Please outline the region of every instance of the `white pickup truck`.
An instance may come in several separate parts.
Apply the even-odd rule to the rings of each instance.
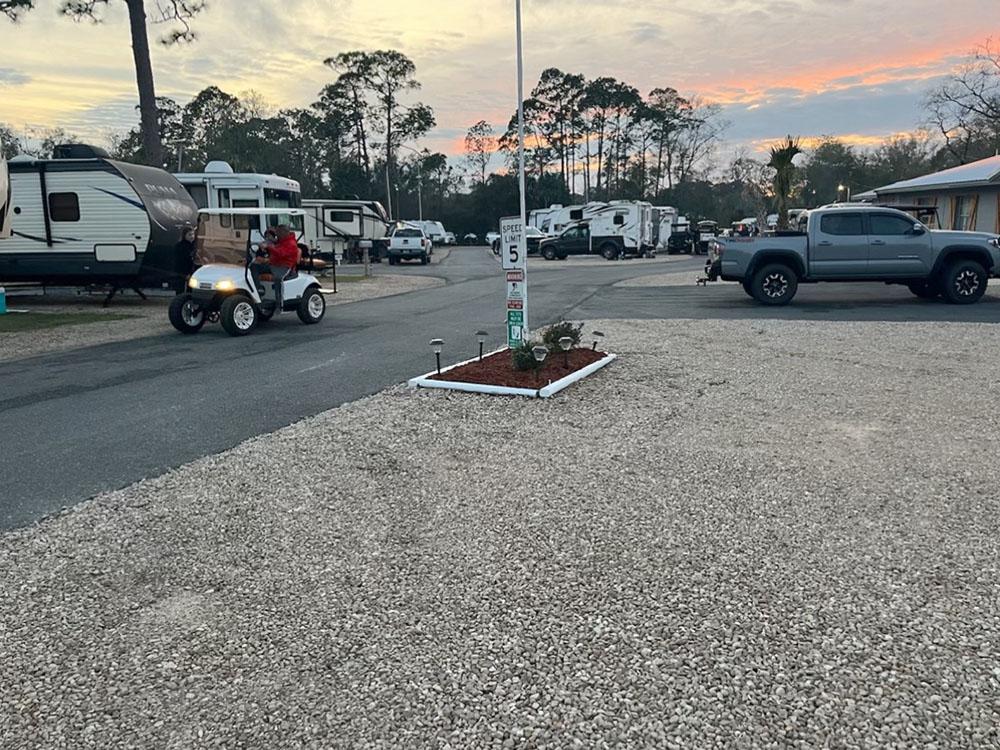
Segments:
[[[844,204],[809,211],[804,221],[805,231],[785,231],[757,238],[721,237],[711,241],[706,272],[710,280],[740,281],[746,293],[764,305],[786,305],[794,298],[799,284],[826,281],[870,281],[905,285],[916,295],[923,298],[941,297],[953,304],[972,304],[983,297],[990,277],[1000,272],[1000,246],[996,235],[972,232],[931,230],[905,212],[884,207]]]

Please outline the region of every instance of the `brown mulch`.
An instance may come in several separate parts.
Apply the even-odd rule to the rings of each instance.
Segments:
[[[606,353],[589,349],[578,348],[568,351],[568,367],[564,366],[564,355],[562,351],[550,353],[536,376],[534,370],[518,371],[513,368],[511,353],[508,349],[484,357],[482,361],[475,361],[438,375],[432,375],[431,379],[453,382],[464,382],[488,385],[534,389],[543,387],[591,364],[603,358]]]

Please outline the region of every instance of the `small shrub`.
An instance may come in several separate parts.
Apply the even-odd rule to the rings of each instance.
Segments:
[[[532,349],[540,344],[536,341],[532,340],[523,340],[520,345],[511,350],[512,360],[512,364],[515,370],[522,371],[534,370],[539,366],[534,357]]]
[[[573,342],[572,347],[577,347],[581,344],[583,323],[575,324],[567,321],[563,321],[549,327],[545,332],[543,336],[543,343],[553,352],[561,351],[561,347],[558,341],[563,337],[570,337]]]

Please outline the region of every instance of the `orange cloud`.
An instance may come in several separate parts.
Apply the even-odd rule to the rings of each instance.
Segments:
[[[979,39],[945,44],[915,53],[894,55],[891,65],[881,61],[873,61],[865,64],[849,63],[840,66],[801,70],[772,78],[732,79],[701,86],[704,97],[714,103],[759,105],[776,92],[796,92],[797,97],[844,90],[861,86],[872,87],[894,82],[927,80],[945,74],[953,67],[957,50],[974,49]]]

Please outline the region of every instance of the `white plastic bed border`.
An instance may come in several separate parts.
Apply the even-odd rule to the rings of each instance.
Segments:
[[[560,379],[538,389],[498,386],[456,381],[445,381],[432,378],[437,374],[436,370],[408,380],[409,388],[432,388],[493,395],[522,396],[533,398],[549,398],[576,382],[592,374],[617,359],[617,354],[607,353],[603,358]],[[478,360],[478,356],[471,359],[443,368],[442,373],[458,368]],[[483,355],[485,358],[506,350],[506,346]]]

